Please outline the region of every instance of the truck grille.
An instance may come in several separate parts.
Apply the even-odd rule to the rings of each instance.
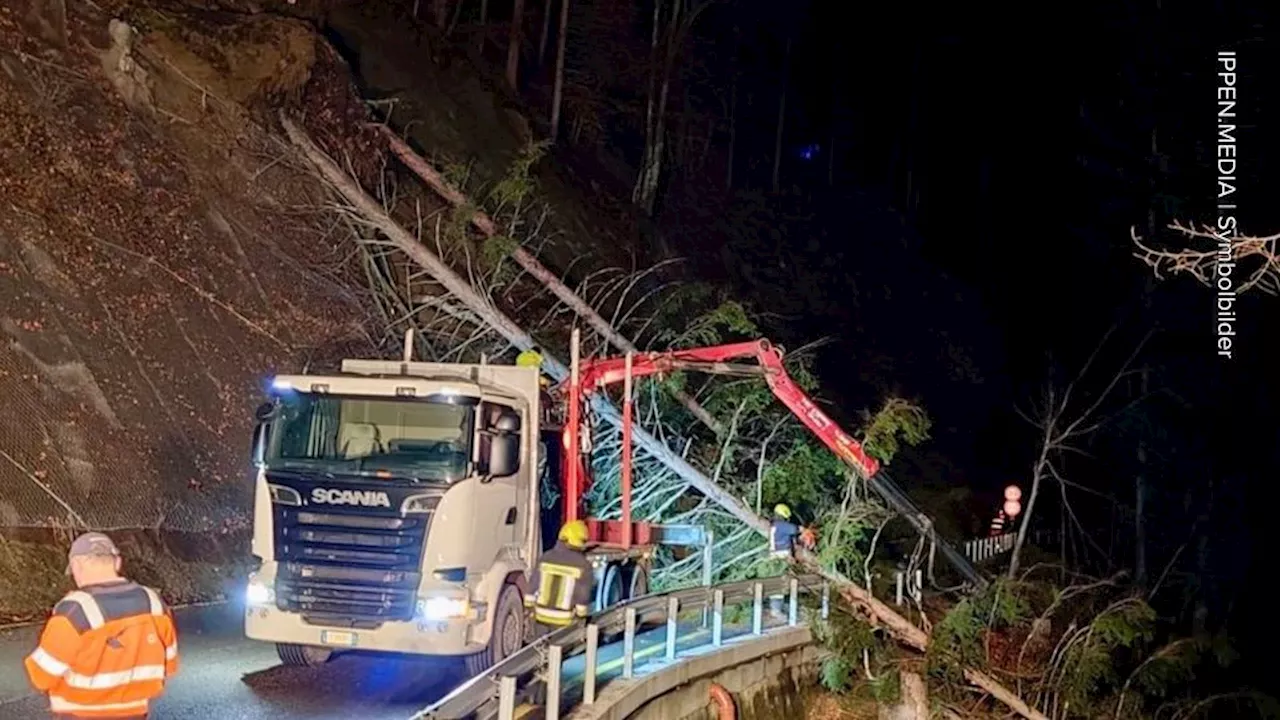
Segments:
[[[370,628],[392,620],[409,620],[414,616],[423,548],[431,514],[398,515],[345,512],[327,509],[319,512],[294,507],[275,505],[275,537],[276,559],[280,564],[276,582],[277,606],[283,610],[300,613],[309,623]]]

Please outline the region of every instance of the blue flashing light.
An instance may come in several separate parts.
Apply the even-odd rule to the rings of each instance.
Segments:
[[[288,380],[280,378],[274,378],[271,383],[271,388],[276,391],[290,391],[294,389],[293,385]]]

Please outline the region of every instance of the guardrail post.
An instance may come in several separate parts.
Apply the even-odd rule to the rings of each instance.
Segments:
[[[829,583],[824,581],[822,588],[821,605],[821,619],[826,621],[829,617],[830,607],[829,597],[830,591]]]
[[[903,605],[904,575],[903,571],[895,571],[895,584],[896,588],[895,595],[895,604],[899,606]]]
[[[702,585],[705,587],[711,587],[713,578],[713,564],[714,532],[707,530],[704,535],[704,544],[702,550]],[[708,609],[704,604],[701,615],[702,615],[701,624],[704,629],[707,626],[709,617]]]
[[[514,714],[517,684],[517,678],[510,676],[501,676],[499,679],[499,720],[513,720]]]
[[[556,645],[550,645],[548,649],[547,666],[545,720],[559,720],[560,714],[562,669],[563,663],[563,647]]]
[[[595,702],[596,696],[597,661],[599,638],[599,626],[593,623],[586,626],[586,644],[584,665],[583,696],[583,705],[590,705]]]
[[[716,589],[713,593],[712,626],[712,642],[713,646],[718,647],[722,645],[723,613],[724,597],[723,590]]]
[[[628,607],[625,611],[625,622],[623,656],[623,667],[622,678],[627,679],[633,678],[634,666],[635,636],[637,620],[637,614],[634,607]]]
[[[676,654],[676,649],[678,625],[679,601],[675,596],[668,599],[667,618],[667,630],[665,656],[667,661],[674,661]]]
[[[752,630],[754,635],[761,635],[763,631],[763,583],[756,582],[753,587],[753,605]]]
[[[795,627],[798,623],[799,615],[798,598],[799,582],[797,578],[791,578],[789,584],[789,601],[788,624]]]
[[[914,599],[918,603],[922,600],[923,588],[923,571],[919,569],[916,569],[914,583],[912,594]]]

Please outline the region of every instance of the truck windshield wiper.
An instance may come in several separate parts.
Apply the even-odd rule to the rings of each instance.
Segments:
[[[330,479],[338,479],[336,475],[331,471],[319,469],[312,470],[308,469],[287,468],[267,466],[266,471],[269,473],[287,475],[296,479],[306,479],[312,476],[318,475]]]

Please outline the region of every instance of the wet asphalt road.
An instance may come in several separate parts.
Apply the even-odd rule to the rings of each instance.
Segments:
[[[342,655],[320,668],[281,667],[272,645],[245,639],[240,606],[230,604],[207,607],[180,609],[176,613],[182,662],[180,673],[169,682],[164,697],[153,705],[152,717],[161,720],[253,720],[275,718],[402,720],[446,693],[464,680],[460,663],[437,659]],[[45,697],[36,695],[28,685],[21,661],[37,642],[38,626],[0,632],[0,719],[49,718]]]
[[[153,705],[153,720],[238,720],[281,719],[404,720],[448,693],[466,679],[460,661],[438,658],[410,658],[399,656],[340,655],[324,666],[314,668],[282,667],[273,645],[245,639],[243,632],[242,608],[238,603],[176,610],[182,667],[168,684],[164,696]],[[48,718],[47,701],[29,686],[21,661],[35,645],[40,627],[33,626],[0,632],[0,719],[9,720]],[[665,647],[665,625],[636,633],[636,666],[661,658]],[[601,683],[622,673],[622,642],[600,647],[598,667]],[[678,647],[682,651],[710,642],[711,631],[695,623],[681,623]],[[564,668],[566,699],[572,702],[580,693],[583,657],[567,658]],[[724,625],[725,641],[749,634],[750,626],[740,621]],[[785,624],[785,618],[764,617],[766,628]]]

